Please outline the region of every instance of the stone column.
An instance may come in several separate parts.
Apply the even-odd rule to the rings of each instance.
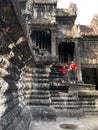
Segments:
[[[78,67],[77,72],[78,81],[82,81],[82,77],[81,66],[81,61],[80,52],[79,41],[77,39],[75,42],[75,53],[74,60],[77,64]]]
[[[53,29],[51,31],[51,54],[52,56],[56,56],[56,31],[57,30]]]
[[[98,90],[98,68],[96,68],[96,76],[97,82],[96,80],[97,84],[96,87],[97,85],[96,89]]]

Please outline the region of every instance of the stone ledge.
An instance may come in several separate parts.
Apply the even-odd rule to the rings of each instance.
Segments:
[[[55,111],[52,107],[48,107],[44,106],[46,107],[40,106],[31,106],[32,118],[35,120],[56,120],[56,115]]]
[[[11,125],[6,129],[8,130],[28,130],[31,119],[31,113],[29,108],[27,107],[26,106],[17,118],[15,118],[15,119]]]
[[[98,97],[98,91],[95,91],[91,90],[93,91],[89,90],[79,90],[78,92],[78,96],[81,97],[85,96]]]

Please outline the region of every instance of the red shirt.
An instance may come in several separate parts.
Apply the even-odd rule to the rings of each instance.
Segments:
[[[77,69],[77,65],[74,63],[70,65],[70,69],[75,70]]]
[[[66,73],[68,69],[65,67],[64,69],[64,66],[61,70],[62,73]]]

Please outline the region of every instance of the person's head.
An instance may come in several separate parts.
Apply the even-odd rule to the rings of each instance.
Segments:
[[[75,62],[71,61],[71,65],[72,64]]]

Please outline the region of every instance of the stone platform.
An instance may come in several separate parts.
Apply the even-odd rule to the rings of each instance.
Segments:
[[[65,125],[65,130],[94,130],[98,130],[98,116],[94,115],[86,115],[81,118],[77,117],[69,118],[71,117],[57,118],[57,119],[53,121],[54,120],[50,121],[36,120],[34,120],[32,119],[29,129],[30,130],[64,130],[64,129],[59,126],[61,125]]]

